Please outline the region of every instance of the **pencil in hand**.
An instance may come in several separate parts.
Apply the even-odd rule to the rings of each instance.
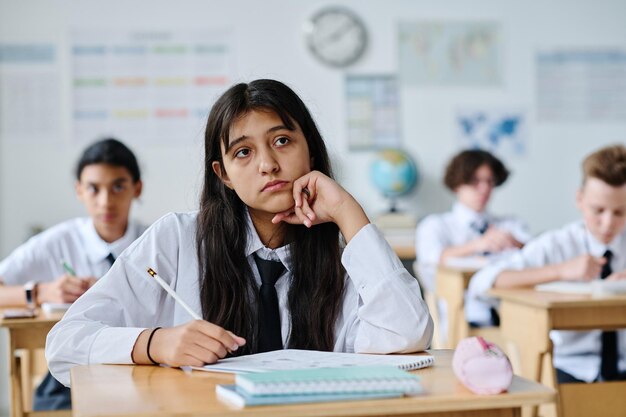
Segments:
[[[159,285],[171,296],[173,297],[176,302],[188,312],[193,319],[198,320],[202,320],[202,318],[187,305],[174,291],[152,268],[147,268],[148,274],[154,278]]]

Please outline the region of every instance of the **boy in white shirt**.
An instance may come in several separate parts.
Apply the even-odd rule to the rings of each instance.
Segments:
[[[481,297],[490,288],[531,287],[538,284],[561,280],[586,281],[597,279],[617,280],[626,278],[626,147],[621,144],[603,148],[591,154],[583,162],[583,181],[575,199],[584,219],[569,224],[559,229],[546,232],[530,242],[520,251],[511,257],[487,267],[473,277],[469,290],[469,296]],[[626,379],[626,330],[604,332],[598,330],[589,332],[567,331],[552,331],[550,335],[554,345],[554,365],[557,371],[558,382],[588,382]]]
[[[502,161],[487,151],[479,150],[464,150],[453,157],[447,165],[443,182],[449,190],[455,193],[457,200],[449,212],[428,215],[420,223],[416,231],[416,252],[418,263],[418,275],[428,291],[434,292],[437,265],[445,263],[446,259],[456,257],[464,257],[489,253],[493,255],[520,247],[530,239],[525,223],[513,216],[496,216],[488,211],[488,206],[493,190],[507,180],[510,173]],[[498,324],[497,316],[483,303],[475,301],[466,307],[468,318],[477,326]],[[447,319],[446,306],[441,302],[438,308],[441,328],[439,330],[442,340],[446,339]]]
[[[86,206],[89,216],[71,219],[56,225],[33,237],[17,248],[6,258],[0,262],[0,306],[16,306],[25,305],[31,309],[45,303],[70,303],[76,300],[107,272],[116,258],[137,238],[142,234],[146,227],[129,219],[132,201],[140,196],[142,188],[139,166],[133,152],[119,141],[111,138],[92,143],[82,154],[75,169],[76,182],[75,186],[78,199]],[[57,410],[70,408],[70,391],[48,374],[35,392],[33,410]]]

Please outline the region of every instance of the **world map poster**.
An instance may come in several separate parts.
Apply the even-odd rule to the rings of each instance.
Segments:
[[[496,22],[487,21],[465,22],[417,21],[417,22],[400,22],[398,35],[399,41],[399,65],[400,79],[403,84],[418,85],[488,86],[500,84],[502,79],[501,68],[501,38],[499,26]]]
[[[526,154],[527,126],[525,112],[519,109],[504,109],[500,107],[496,109],[461,109],[456,112],[455,126],[461,149],[471,148],[487,150],[503,156],[518,156]]]

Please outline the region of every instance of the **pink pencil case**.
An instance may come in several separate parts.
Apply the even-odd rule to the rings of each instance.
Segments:
[[[461,383],[474,393],[484,395],[498,394],[507,390],[511,384],[513,375],[511,364],[508,358],[497,345],[486,341],[481,337],[470,337],[460,341],[454,353],[452,363],[453,371]]]

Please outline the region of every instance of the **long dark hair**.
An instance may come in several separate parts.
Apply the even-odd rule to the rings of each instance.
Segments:
[[[205,135],[205,175],[197,224],[196,243],[199,262],[199,278],[203,318],[245,338],[248,343],[236,352],[238,355],[258,352],[257,291],[250,266],[245,255],[247,228],[245,217],[246,207],[234,191],[225,186],[213,170],[212,163],[217,160],[224,171],[220,145],[226,148],[229,142],[229,131],[234,122],[254,110],[272,111],[277,114],[288,129],[300,127],[307,141],[313,168],[332,177],[330,162],[324,142],[307,108],[298,96],[286,85],[274,80],[256,80],[247,84],[243,83],[233,86],[222,95],[213,106],[209,115]],[[291,318],[290,348],[322,350],[333,350],[335,322],[339,312],[344,290],[344,269],[342,265],[338,226],[333,223],[324,223],[308,229],[301,225],[287,225],[286,242],[290,243],[291,256],[293,261],[293,275],[288,295]]]

